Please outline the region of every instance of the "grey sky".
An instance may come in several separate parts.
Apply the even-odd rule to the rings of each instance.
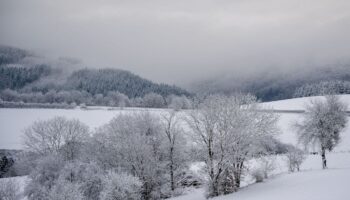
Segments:
[[[153,80],[184,85],[192,81],[223,73],[247,73],[258,70],[285,69],[289,68],[331,64],[339,62],[347,62],[350,57],[350,0],[344,0],[160,0],[156,1],[152,0],[102,0],[98,1],[80,0],[0,0],[0,43],[36,51],[49,57],[69,56],[79,58],[89,66],[100,67],[112,67],[126,69]]]

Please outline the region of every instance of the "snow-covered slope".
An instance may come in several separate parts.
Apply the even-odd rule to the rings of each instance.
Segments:
[[[89,126],[92,130],[102,125],[107,123],[115,116],[119,114],[125,113],[147,111],[158,114],[165,111],[161,109],[126,108],[122,109],[116,109],[112,110],[105,107],[93,107],[87,110],[85,109],[30,109],[4,108],[0,108],[0,149],[21,149],[21,136],[23,133],[24,129],[31,125],[34,121],[39,120],[44,120],[52,118],[56,116],[62,116],[66,117],[70,119],[78,119]]]
[[[263,182],[246,186],[237,192],[229,195],[217,197],[213,200],[255,200],[259,199],[274,200],[311,200],[315,199],[320,200],[346,200],[350,198],[350,191],[348,185],[350,177],[350,128],[349,124],[342,134],[342,142],[335,148],[333,153],[327,154],[327,160],[329,170],[321,170],[321,159],[319,155],[309,155],[301,167],[301,172],[293,173],[289,173],[284,159],[280,157],[276,161],[277,170],[279,174]],[[278,125],[281,130],[281,134],[277,136],[284,142],[287,143],[297,144],[296,133],[293,124],[301,119],[301,113],[285,113],[281,112]],[[303,110],[306,103],[313,99],[325,97],[309,97],[307,98],[300,98],[264,103],[263,106],[271,109],[292,111],[297,110]],[[202,188],[188,192],[188,194],[171,199],[173,200],[205,200],[205,190]],[[340,99],[346,103],[350,104],[350,95],[342,95]]]
[[[304,110],[305,105],[307,105],[307,103],[313,100],[320,99],[324,99],[324,96],[316,96],[312,97],[308,97],[298,98],[283,100],[268,102],[261,103],[261,104],[263,107],[277,110],[287,110],[285,111],[294,110]],[[350,95],[338,95],[340,96],[340,100],[346,103],[350,103]]]
[[[257,183],[249,185],[243,188],[236,193],[218,197],[212,200],[255,200],[259,199],[270,200],[311,200],[315,199],[320,200],[346,200],[350,198],[350,193],[348,185],[348,181],[350,180],[350,152],[346,153],[332,153],[328,154],[328,161],[329,169],[325,170],[321,170],[321,159],[319,155],[309,155],[305,162],[302,164],[300,172],[292,173],[288,173],[286,167],[282,173],[264,181],[263,183]],[[203,188],[190,191],[186,194],[172,199],[170,200],[205,200],[205,190]],[[283,159],[279,159],[278,164],[283,164]]]

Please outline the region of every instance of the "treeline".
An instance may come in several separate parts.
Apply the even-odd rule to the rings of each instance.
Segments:
[[[294,97],[298,97],[319,96],[323,95],[340,94],[350,94],[350,81],[346,81],[336,80],[334,81],[323,81],[318,83],[308,84],[305,85],[299,88],[295,91]]]
[[[51,108],[73,108],[77,106],[85,107],[86,106],[101,106],[124,107],[137,107],[160,108],[188,109],[192,107],[192,99],[185,96],[170,95],[165,97],[155,93],[149,93],[142,97],[132,98],[130,99],[125,95],[119,92],[109,92],[105,95],[101,94],[97,94],[93,95],[85,91],[72,90],[66,91],[62,91],[50,90],[45,93],[39,92],[21,93],[14,90],[6,89],[0,92],[0,107],[28,107]]]
[[[40,79],[41,77],[46,76],[50,73],[50,69],[48,66],[44,65],[39,65],[32,67],[27,68],[20,66],[15,65],[13,66],[1,66],[0,64],[0,90],[7,89],[5,88],[14,89],[20,89],[29,84]]]
[[[126,106],[167,107],[171,105],[172,100],[176,96],[176,101],[190,97],[192,95],[185,90],[178,87],[165,84],[158,84],[138,76],[130,72],[116,69],[79,69],[68,71],[63,68],[68,68],[72,64],[68,62],[51,64],[55,62],[44,62],[31,54],[23,50],[9,47],[0,46],[0,97],[3,101],[16,102],[30,103],[33,105],[48,104],[76,104],[112,106]],[[2,104],[3,106],[11,104]]]
[[[252,75],[235,74],[231,75],[226,73],[223,77],[215,77],[214,79],[200,82],[195,85],[193,89],[197,94],[201,94],[208,93],[213,94],[217,93],[232,94],[239,92],[255,94],[260,101],[271,101],[285,99],[289,99],[295,97],[300,97],[306,95],[322,94],[324,91],[308,92],[310,85],[317,85],[317,87],[326,87],[327,91],[331,85],[336,85],[335,93],[340,94],[350,94],[347,89],[344,90],[340,87],[348,87],[346,82],[350,81],[350,64],[337,64],[337,65],[318,67],[303,68],[303,69],[298,68],[294,70],[289,70],[257,71]],[[304,89],[305,93],[300,91]]]
[[[156,84],[148,80],[142,78],[127,71],[122,70],[110,69],[83,69],[75,72],[69,77],[65,87],[81,91],[86,91],[92,94],[101,94],[105,95],[111,91],[117,91],[126,95],[130,98],[141,97],[149,93],[155,93],[165,97],[171,94],[178,95],[184,95],[188,96],[190,94],[188,92],[182,89],[175,86],[171,86],[164,84]]]

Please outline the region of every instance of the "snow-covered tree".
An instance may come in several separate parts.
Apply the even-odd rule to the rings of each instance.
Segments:
[[[82,143],[86,140],[89,135],[89,131],[88,127],[84,124],[77,120],[69,120],[63,117],[55,117],[49,120],[37,121],[33,123],[30,127],[26,129],[24,133],[23,140],[24,145],[27,150],[33,152],[43,155],[59,153],[63,155],[65,159],[70,160],[76,158],[77,154]]]
[[[95,146],[99,149],[99,154],[96,158],[109,161],[105,162],[110,164],[105,167],[116,168],[122,168],[127,172],[138,177],[142,184],[142,199],[155,199],[160,198],[161,192],[161,187],[167,179],[165,179],[166,167],[166,155],[164,149],[165,135],[162,131],[161,124],[158,122],[161,120],[149,113],[132,113],[134,114],[123,115],[119,115],[112,119],[108,124],[101,128],[95,136],[97,143]]]
[[[177,174],[180,170],[184,165],[185,157],[186,140],[185,140],[183,135],[184,131],[181,127],[179,116],[177,112],[172,110],[162,115],[163,121],[164,132],[166,137],[165,146],[167,153],[168,166],[169,170],[170,180],[170,187],[173,192],[176,188],[176,184],[179,180],[176,180]]]
[[[244,163],[251,157],[264,151],[264,145],[266,140],[270,140],[277,131],[276,125],[277,117],[271,112],[260,112],[256,103],[256,98],[250,95],[239,95],[228,97],[215,95],[207,97],[199,106],[197,110],[192,111],[189,116],[188,121],[194,135],[194,140],[201,148],[205,154],[204,158],[208,174],[209,182],[209,196],[217,196],[223,193],[220,187],[222,179],[227,181],[227,175],[222,175],[229,173],[235,178],[229,180],[234,180],[231,187],[239,188],[244,167]],[[228,187],[228,182],[225,186]]]
[[[143,98],[143,106],[145,107],[156,108],[160,108],[164,107],[165,103],[164,99],[161,95],[154,93],[150,93],[146,94]]]
[[[311,101],[309,105],[306,107],[306,111],[302,121],[296,124],[299,142],[306,146],[311,145],[317,146],[321,154],[322,158],[322,165],[323,169],[327,168],[326,150],[332,151],[340,141],[340,134],[346,126],[347,122],[347,116],[345,112],[347,107],[344,103],[341,102],[338,96],[330,95],[332,96],[326,96],[326,101],[317,100]]]
[[[57,156],[49,155],[50,156],[45,156],[40,159],[37,164],[35,169],[31,173],[29,176],[32,181],[27,185],[25,189],[25,193],[29,200],[50,200],[50,194],[51,190],[55,185],[58,178],[60,174],[61,169],[63,168],[65,163],[61,157]]]

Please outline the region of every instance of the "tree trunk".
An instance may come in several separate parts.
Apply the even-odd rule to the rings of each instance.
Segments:
[[[233,173],[235,181],[235,188],[237,191],[240,187],[242,173],[243,167],[243,162],[238,162],[240,163],[234,164],[234,171]]]
[[[218,177],[215,176],[214,167],[214,152],[212,150],[212,143],[210,139],[208,142],[208,154],[209,158],[208,160],[209,172],[209,176],[211,180],[210,185],[211,190],[209,196],[210,197],[214,197],[219,195],[219,182]]]
[[[323,146],[321,149],[322,163],[322,168],[325,169],[327,168],[326,151],[326,150]]]
[[[174,162],[173,158],[174,160],[173,155],[173,147],[171,147],[170,150],[170,172],[171,190],[174,191],[175,189],[174,173]]]

